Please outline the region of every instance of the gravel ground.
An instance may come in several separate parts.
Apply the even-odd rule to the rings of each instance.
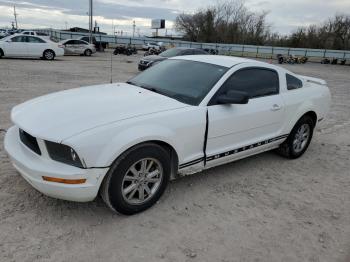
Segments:
[[[287,66],[294,72],[325,79],[331,88],[333,102],[329,116],[315,133],[313,141],[304,156],[296,160],[287,160],[270,152],[212,169],[171,182],[166,192],[157,205],[143,213],[129,217],[121,216],[111,213],[99,198],[89,203],[76,203],[53,199],[42,195],[25,182],[11,165],[3,149],[3,139],[5,130],[10,127],[10,110],[15,105],[37,96],[66,89],[93,84],[110,82],[110,52],[90,57],[65,57],[51,62],[39,60],[7,59],[0,60],[0,238],[0,261],[211,261],[227,262],[232,261],[273,261],[350,262],[350,129],[350,67],[314,64]],[[114,56],[113,77],[115,81],[124,81],[137,73],[136,67],[140,56]]]

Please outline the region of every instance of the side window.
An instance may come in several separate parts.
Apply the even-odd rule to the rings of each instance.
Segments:
[[[201,50],[197,49],[195,49],[194,51],[193,49],[193,54],[196,55],[204,54],[206,53]]]
[[[15,37],[14,37],[10,40],[13,42],[27,42],[27,37],[25,36],[17,36]]]
[[[289,74],[286,74],[287,88],[288,90],[292,90],[297,89],[302,87],[303,85],[301,80]]]
[[[33,43],[45,43],[45,41],[39,38],[31,36],[28,36],[28,42]]]
[[[74,44],[74,40],[70,40],[66,42],[65,45],[70,45]]]
[[[183,55],[192,55],[193,54],[193,50],[189,49],[190,50],[185,50],[180,54]]]
[[[279,79],[278,74],[275,70],[260,68],[249,68],[245,69],[242,69],[234,73],[224,84],[221,88],[219,92],[221,94],[231,90],[246,92],[250,98],[255,98],[265,96],[274,95],[279,93]]]
[[[75,44],[80,45],[86,45],[86,42],[79,40],[75,40]]]
[[[23,32],[23,34],[28,35],[29,35],[29,32]]]

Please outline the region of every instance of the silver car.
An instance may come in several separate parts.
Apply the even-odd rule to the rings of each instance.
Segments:
[[[97,51],[94,44],[89,44],[88,42],[81,40],[72,39],[68,39],[61,42],[60,42],[64,47],[65,55],[79,54],[80,55],[90,56]]]

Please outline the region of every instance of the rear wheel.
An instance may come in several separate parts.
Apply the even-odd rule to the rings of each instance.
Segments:
[[[289,135],[286,141],[281,144],[277,151],[281,155],[288,158],[293,159],[297,158],[304,154],[308,147],[311,141],[313,134],[314,126],[315,124],[310,116],[303,116],[296,124]]]
[[[4,55],[3,50],[1,48],[0,51],[0,60]]]
[[[134,147],[122,155],[113,165],[105,178],[101,188],[101,196],[109,207],[113,210],[126,215],[131,215],[145,210],[149,208],[159,200],[165,189],[169,180],[171,169],[170,160],[170,156],[167,150],[156,144],[150,143],[146,143]]]
[[[46,60],[53,60],[55,57],[55,53],[51,50],[45,50],[43,54],[43,58]]]
[[[91,56],[92,55],[92,51],[90,49],[86,49],[88,50],[85,50],[84,55],[87,56]]]

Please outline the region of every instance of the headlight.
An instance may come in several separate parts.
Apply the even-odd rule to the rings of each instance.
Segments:
[[[85,168],[84,167],[78,155],[74,150],[74,149],[66,145],[61,144],[48,141],[45,141],[46,147],[49,155],[51,159],[60,162],[74,166],[81,168]]]

